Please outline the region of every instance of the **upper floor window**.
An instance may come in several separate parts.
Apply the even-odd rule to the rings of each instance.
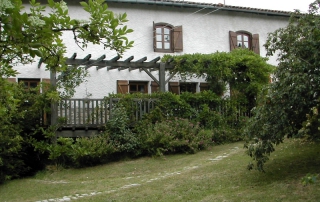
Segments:
[[[250,32],[244,31],[236,31],[238,32],[229,31],[230,43],[230,51],[237,48],[247,48],[251,50],[257,54],[260,54],[259,39],[259,34],[251,34]]]
[[[175,27],[167,23],[154,23],[153,25],[153,29],[154,37],[153,35],[154,41],[153,39],[154,51],[157,52],[179,52],[183,51],[182,27],[183,26],[177,26]]]
[[[251,46],[250,42],[249,38],[250,40],[250,36],[249,34],[240,32],[241,33],[237,33],[237,47],[240,48],[250,48]]]

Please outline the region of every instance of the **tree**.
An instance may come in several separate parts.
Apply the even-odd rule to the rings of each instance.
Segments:
[[[265,46],[269,55],[278,54],[278,59],[279,63],[274,74],[276,80],[269,86],[267,96],[261,98],[259,106],[255,110],[255,115],[251,120],[247,128],[247,132],[248,138],[252,140],[246,144],[248,155],[252,157],[256,165],[249,163],[249,170],[256,166],[258,170],[263,171],[263,165],[268,159],[268,155],[275,150],[274,146],[283,142],[285,137],[301,138],[306,137],[312,140],[318,140],[320,136],[319,129],[319,119],[317,118],[319,106],[320,80],[320,56],[319,52],[320,44],[320,28],[319,7],[320,1],[317,0],[310,5],[308,14],[302,14],[298,11],[292,14],[288,26],[277,30],[269,35]]]
[[[0,183],[7,179],[20,176],[28,171],[28,166],[25,158],[32,156],[29,152],[28,148],[33,147],[29,141],[35,131],[40,131],[37,121],[39,114],[51,100],[57,100],[61,95],[56,88],[52,88],[43,94],[27,92],[20,86],[7,82],[6,78],[18,74],[14,69],[14,65],[27,64],[40,59],[46,66],[47,70],[59,73],[58,87],[70,96],[74,91],[74,87],[80,84],[86,74],[82,69],[68,67],[65,63],[66,59],[64,55],[67,48],[60,37],[66,32],[70,32],[74,35],[71,39],[80,47],[84,49],[90,44],[97,44],[109,49],[114,50],[120,55],[127,49],[132,46],[133,42],[128,40],[125,35],[133,31],[122,24],[127,21],[126,14],[116,15],[109,11],[107,5],[104,0],[90,0],[86,2],[81,2],[82,7],[90,16],[89,20],[83,21],[75,19],[71,19],[68,13],[68,8],[65,2],[55,2],[52,0],[48,0],[48,5],[44,6],[34,0],[30,0],[30,10],[28,11],[22,7],[22,0],[2,0],[0,4],[0,120]],[[32,102],[32,106],[25,101]]]
[[[36,57],[40,57],[43,63],[45,63],[47,69],[57,72],[66,72],[70,75],[77,76],[79,78],[83,77],[84,73],[74,68],[68,68],[65,63],[66,59],[64,55],[67,48],[61,38],[64,32],[72,32],[74,41],[80,48],[85,48],[90,44],[99,44],[106,48],[117,51],[120,55],[127,49],[132,47],[133,42],[128,40],[125,35],[133,31],[122,24],[127,21],[125,13],[117,15],[113,14],[113,12],[108,10],[107,4],[102,0],[89,0],[87,4],[85,1],[80,3],[85,11],[89,13],[90,19],[83,21],[71,18],[68,13],[68,7],[64,1],[56,2],[52,0],[48,0],[48,6],[41,5],[34,0],[30,0],[30,11],[25,11],[21,0],[3,0],[0,6],[0,77],[14,76],[17,72],[14,71],[13,66],[19,64],[24,64],[34,62]],[[68,88],[63,90],[73,89],[73,87],[80,84],[79,80],[75,80],[74,86],[67,83]],[[71,78],[66,79],[63,76],[58,84],[62,85]],[[50,11],[46,16],[45,11]]]

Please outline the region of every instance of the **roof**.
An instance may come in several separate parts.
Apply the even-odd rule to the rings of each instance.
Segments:
[[[166,6],[176,7],[193,8],[197,8],[201,9],[205,8],[210,9],[216,9],[228,11],[242,12],[249,13],[264,14],[269,15],[280,16],[284,16],[289,17],[292,13],[293,12],[286,11],[272,10],[259,8],[243,7],[239,6],[225,5],[221,3],[217,4],[205,3],[196,2],[192,2],[181,0],[106,0],[106,2],[114,3],[120,3],[141,4],[155,5]]]

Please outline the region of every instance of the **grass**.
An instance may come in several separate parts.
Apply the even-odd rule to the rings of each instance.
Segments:
[[[250,159],[244,152],[243,142],[216,146],[207,151],[203,151],[193,155],[174,155],[161,158],[143,158],[112,163],[100,166],[82,169],[67,169],[44,171],[31,178],[22,179],[10,181],[0,186],[0,201],[38,201],[52,199],[72,199],[79,201],[104,201],[108,202],[139,201],[222,201],[320,201],[320,183],[303,186],[301,179],[309,173],[314,174],[319,174],[320,157],[319,153],[320,149],[319,144],[302,142],[294,140],[286,140],[284,144],[279,145],[271,156],[265,167],[267,173],[261,173],[255,170],[251,171],[246,170],[246,166]]]

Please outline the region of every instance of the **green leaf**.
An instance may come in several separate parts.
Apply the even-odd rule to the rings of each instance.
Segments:
[[[38,48],[42,47],[42,44],[38,43],[34,43],[30,44],[30,47],[34,48]]]

